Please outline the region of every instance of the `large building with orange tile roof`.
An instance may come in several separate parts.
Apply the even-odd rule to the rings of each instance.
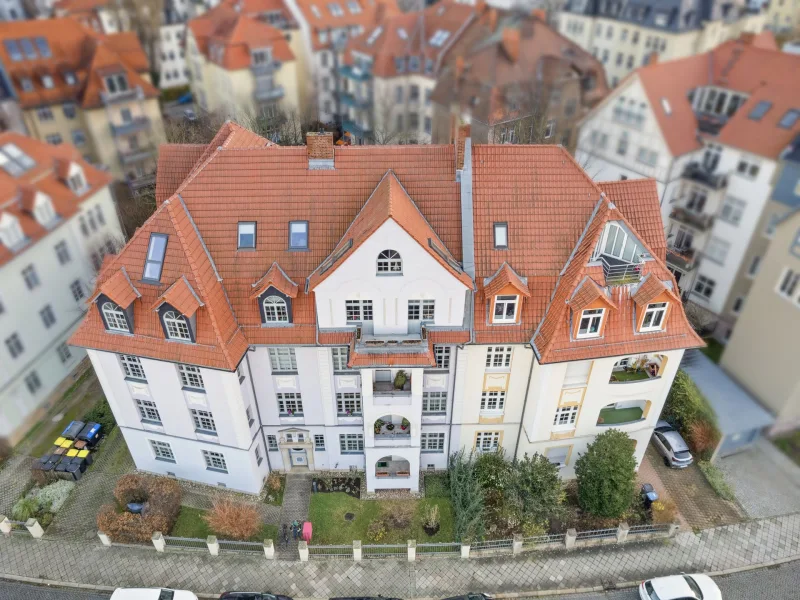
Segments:
[[[726,42],[712,51],[683,59],[660,62],[639,69],[618,86],[582,123],[576,158],[599,180],[645,177],[657,180],[669,248],[668,263],[698,317],[698,322],[724,342],[732,331],[746,299],[775,222],[786,211],[770,202],[782,157],[800,132],[800,86],[785,74],[800,70],[800,57],[778,51],[775,46],[762,43],[761,36],[745,34],[737,40]]]
[[[109,189],[112,176],[86,162],[79,151],[69,145],[53,146],[16,133],[0,133],[0,344],[0,415],[0,440],[14,444],[43,416],[45,408],[63,392],[62,382],[69,384],[85,353],[82,349],[67,346],[67,341],[85,314],[88,297],[104,256],[122,246],[123,240],[115,204]]]
[[[134,188],[153,183],[157,146],[165,139],[157,89],[151,84],[147,57],[134,33],[127,32],[105,35],[88,29],[71,17],[15,23],[0,23],[0,64],[3,75],[21,109],[28,133],[35,138],[52,144],[71,143],[81,151],[85,159],[95,164],[107,166],[113,175],[126,180]]]
[[[71,17],[90,29],[102,34],[109,34],[131,30],[131,21],[126,9],[111,0],[58,0],[53,7],[53,17]]]
[[[158,209],[116,257],[106,263],[91,297],[92,307],[70,343],[87,349],[138,469],[256,493],[270,471],[363,470],[367,489],[417,489],[421,469],[446,469],[449,454],[461,449],[489,452],[504,449],[508,457],[539,452],[561,467],[564,478],[574,477],[574,460],[599,433],[615,426],[631,436],[636,460],[641,460],[685,349],[703,345],[686,320],[675,280],[666,267],[666,249],[655,181],[595,184],[562,146],[473,145],[464,128],[450,145],[334,146],[331,133],[308,134],[307,147],[279,147],[229,121],[207,147],[166,146],[159,166]]]

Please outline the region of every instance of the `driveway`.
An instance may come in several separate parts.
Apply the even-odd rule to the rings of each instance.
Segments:
[[[769,440],[761,438],[748,450],[719,460],[715,463],[724,473],[727,480],[733,488],[738,501],[751,518],[771,517],[800,511],[800,467],[773,445]]]

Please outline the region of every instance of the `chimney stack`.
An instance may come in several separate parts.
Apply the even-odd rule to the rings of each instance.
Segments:
[[[509,60],[513,63],[518,61],[520,49],[520,32],[517,28],[507,27],[502,30],[502,48]]]
[[[659,56],[658,52],[653,51],[655,52],[651,52],[648,56],[647,64],[650,65],[654,65],[658,63]]]
[[[333,132],[321,131],[323,132],[308,132],[306,135],[307,154],[309,163],[309,169],[333,169],[334,153]]]
[[[755,34],[751,32],[741,32],[739,39],[743,45],[753,45],[755,38]]]
[[[461,124],[456,127],[454,145],[455,143],[456,159],[456,170],[463,170],[464,166],[464,156],[466,139],[470,137],[471,133],[471,128],[470,124]]]

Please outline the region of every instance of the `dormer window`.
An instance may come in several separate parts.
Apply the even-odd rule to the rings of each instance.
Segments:
[[[278,296],[268,296],[263,300],[264,318],[266,323],[289,323],[289,318],[286,301],[282,298]]]
[[[112,301],[107,301],[101,306],[101,311],[107,330],[130,333],[129,327],[124,310]]]
[[[158,282],[160,281],[168,236],[164,234],[153,233],[150,238],[143,275],[143,280]]]
[[[174,310],[169,310],[164,313],[162,317],[166,333],[168,339],[187,341],[192,341],[189,325],[185,317]]]
[[[126,76],[124,73],[113,74],[105,78],[105,87],[109,94],[115,94],[122,93],[128,90],[128,84]]]
[[[259,65],[266,65],[272,62],[272,52],[270,47],[266,49],[254,50],[251,56],[252,64],[256,66]]]
[[[293,221],[289,223],[289,247],[294,250],[298,249],[303,250],[308,249],[308,221]]]
[[[78,168],[72,168],[72,174],[69,175],[67,179],[67,184],[73,193],[80,195],[87,189],[87,184],[81,168]]]
[[[24,92],[32,92],[34,89],[33,83],[31,79],[27,77],[20,78],[20,86]]]
[[[22,245],[25,241],[25,237],[18,220],[15,216],[3,212],[0,216],[0,242],[7,248],[12,251]]]
[[[44,227],[49,227],[57,220],[58,216],[55,211],[52,202],[50,198],[42,194],[40,194],[34,206],[34,214],[37,221]]]
[[[508,223],[494,223],[494,245],[495,249],[508,249]]]
[[[667,309],[667,302],[660,302],[648,304],[645,310],[643,319],[640,331],[659,331],[663,329],[664,321]]]
[[[519,296],[515,295],[498,295],[495,299],[492,323],[515,323],[517,319],[517,309],[519,302]]]
[[[601,308],[595,309],[586,309],[582,311],[576,337],[579,339],[585,338],[598,337],[600,336],[602,321],[605,313],[605,309]]]
[[[68,71],[63,74],[63,77],[66,84],[72,86],[70,85],[75,85],[77,83],[77,79],[75,73],[71,71]]]
[[[41,80],[42,84],[45,89],[51,89],[54,87],[54,83],[53,79],[51,75],[42,75]]]
[[[399,253],[394,250],[384,250],[379,255],[377,261],[377,275],[398,274],[402,274],[402,259]]]

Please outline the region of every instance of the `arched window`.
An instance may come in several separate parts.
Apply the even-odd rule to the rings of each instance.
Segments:
[[[171,339],[187,340],[191,340],[191,337],[188,324],[187,323],[185,317],[173,311],[168,311],[163,314],[163,319],[167,333],[167,337]]]
[[[106,325],[108,330],[130,332],[124,312],[119,306],[112,302],[105,302],[102,307],[102,311]]]
[[[264,299],[263,303],[265,322],[269,323],[278,322],[288,322],[288,313],[286,303],[283,298],[276,296],[269,296]]]
[[[379,254],[377,262],[377,274],[398,274],[402,273],[402,260],[400,255],[397,251],[391,250],[384,250]]]

